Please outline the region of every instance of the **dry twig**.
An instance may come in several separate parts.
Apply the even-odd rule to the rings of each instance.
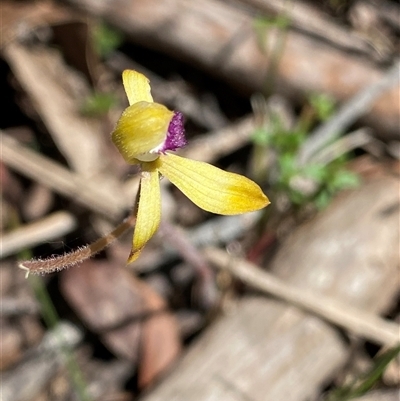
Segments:
[[[257,126],[252,116],[245,118],[237,123],[228,126],[220,130],[211,132],[191,141],[190,145],[182,152],[185,157],[207,162],[212,162],[223,156],[227,155],[239,149],[249,142],[250,138]]]
[[[371,134],[371,129],[363,127],[340,138],[331,144],[324,148],[313,157],[313,163],[320,163],[326,165],[343,155],[352,151],[357,148],[361,148],[369,144],[373,141],[373,137]]]
[[[63,211],[59,211],[48,216],[38,221],[20,227],[10,232],[0,236],[0,258],[3,258],[24,249],[30,248],[41,243],[64,235],[70,232],[76,228],[77,222],[74,216],[67,212]]]
[[[377,316],[352,307],[349,305],[342,305],[338,301],[324,297],[320,295],[316,296],[306,291],[299,289],[280,280],[247,261],[234,258],[225,252],[215,248],[206,248],[205,253],[206,257],[220,269],[225,269],[235,277],[263,292],[295,305],[351,332],[357,335],[382,345],[393,346],[400,341],[400,329],[399,325],[385,320]]]
[[[217,244],[225,244],[230,242],[241,236],[246,232],[252,229],[259,220],[261,216],[261,212],[255,212],[242,215],[232,216],[221,216],[215,217],[190,230],[185,230],[184,235],[188,242],[199,248],[206,246],[214,246]],[[163,249],[160,247],[152,252],[143,252],[146,256],[138,260],[133,267],[136,272],[146,272],[157,269],[162,264],[171,262],[179,256],[179,252],[172,247],[166,247]],[[164,241],[168,244],[169,239],[167,236]],[[157,236],[163,235],[162,231],[157,234]]]
[[[98,177],[94,180],[79,175],[71,172],[64,167],[48,158],[43,156],[38,153],[20,145],[16,140],[0,131],[0,140],[1,146],[0,159],[7,165],[18,172],[50,188],[56,192],[73,199],[87,207],[88,209],[99,213],[108,218],[114,219],[118,219],[126,206],[124,196],[119,196],[118,190],[110,191]]]
[[[329,121],[319,127],[310,135],[300,151],[298,157],[299,164],[303,165],[312,159],[316,155],[318,151],[338,137],[350,125],[369,110],[380,96],[387,91],[395,87],[400,82],[400,63],[398,60],[379,81],[361,90],[353,97],[341,106],[336,115],[329,119]]]
[[[73,74],[72,69],[67,68],[59,52],[43,46],[25,46],[14,41],[5,46],[3,50],[4,56],[10,65],[19,82],[28,93],[36,110],[45,124],[60,151],[74,170],[84,176],[90,176],[104,169],[104,138],[99,134],[100,128],[99,121],[87,119],[79,114],[79,96],[71,94],[73,85],[77,86],[77,81],[83,87],[83,82],[79,80],[77,74]]]

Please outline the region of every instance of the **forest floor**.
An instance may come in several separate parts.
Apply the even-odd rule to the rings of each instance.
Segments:
[[[122,1],[58,0],[3,0],[0,5],[0,85],[4,107],[0,117],[1,234],[0,241],[1,332],[0,337],[1,401],[319,401],[394,401],[400,399],[399,213],[400,209],[400,4],[393,0],[312,1],[254,0],[126,0]],[[160,178],[162,215],[160,227],[135,262],[128,263],[139,198],[144,206],[153,205],[153,197],[140,196],[141,165],[126,163],[111,140],[111,133],[128,103],[122,80],[123,70],[137,70],[149,78],[154,101],[184,114],[187,145],[176,153],[255,180],[272,203],[252,213],[222,216],[201,210],[164,177]],[[213,203],[226,190],[200,170],[193,186]],[[149,224],[157,220],[152,212],[148,214]]]

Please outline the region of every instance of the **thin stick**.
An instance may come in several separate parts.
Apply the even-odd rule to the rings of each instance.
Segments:
[[[223,251],[215,248],[206,248],[205,253],[206,257],[220,269],[225,269],[237,278],[256,289],[295,305],[353,333],[381,345],[392,346],[400,342],[400,326],[394,323],[383,319],[373,314],[354,308],[347,304],[345,305],[321,295],[316,296],[308,292],[287,284],[249,262],[235,258]]]
[[[3,258],[12,254],[19,252],[20,250],[30,248],[43,242],[54,239],[69,233],[77,227],[77,220],[73,215],[65,211],[60,211],[52,214],[32,223],[24,225],[0,236],[0,258]]]
[[[330,144],[325,147],[312,158],[313,163],[320,163],[326,165],[343,155],[356,149],[367,145],[373,141],[373,137],[371,134],[371,129],[363,127],[353,132],[349,133]]]
[[[255,122],[253,116],[245,118],[238,122],[230,125],[222,129],[208,133],[190,142],[190,146],[187,147],[187,149],[183,149],[182,154],[184,157],[191,158],[209,163],[216,160],[221,157],[231,153],[242,147],[249,142],[254,131],[257,127]]]
[[[28,277],[30,273],[36,274],[49,273],[62,270],[69,267],[76,265],[93,256],[104,249],[117,239],[127,230],[133,226],[136,220],[136,216],[133,214],[127,218],[110,233],[90,244],[68,253],[66,253],[60,256],[51,257],[46,259],[35,259],[19,263],[19,267],[26,272],[26,277]]]
[[[13,72],[18,83],[28,95],[35,110],[38,114],[48,130],[57,147],[66,159],[72,170],[83,176],[89,176],[97,174],[102,170],[104,163],[105,151],[103,142],[107,139],[98,134],[101,126],[98,120],[85,117],[77,112],[77,95],[73,96],[75,84],[80,86],[80,90],[89,89],[73,69],[67,66],[60,53],[48,46],[27,46],[18,42],[18,38],[2,48],[2,54]],[[34,29],[30,24],[28,29]]]
[[[10,136],[5,134],[0,129],[0,159],[8,166],[20,173],[63,195],[72,198],[85,206],[90,210],[97,212],[108,218],[115,219],[120,218],[122,210],[126,207],[125,202],[124,195],[118,196],[118,191],[109,191],[106,186],[97,179],[92,180],[71,172],[61,165],[48,158],[43,156],[38,153],[23,146],[16,140]]]
[[[218,292],[216,287],[212,268],[211,267],[201,251],[195,246],[185,234],[184,231],[179,229],[172,224],[163,221],[160,226],[160,234],[165,237],[169,244],[173,246],[186,262],[192,266],[196,272],[200,280],[198,282],[199,302],[207,309],[215,305],[218,296]]]
[[[225,216],[217,216],[199,225],[195,228],[188,230],[184,229],[184,235],[188,238],[186,239],[197,248],[202,248],[206,246],[216,246],[217,243],[224,244],[234,240],[239,237],[245,232],[254,227],[261,217],[261,210],[243,215]],[[158,268],[163,264],[176,260],[180,253],[173,247],[159,247],[158,252],[153,252],[151,255],[137,261],[134,267],[135,272],[147,272],[152,271]],[[165,236],[165,242],[168,243],[170,236]]]
[[[316,129],[307,139],[298,155],[298,161],[301,166],[307,163],[314,155],[318,151],[331,142],[345,130],[350,125],[369,110],[380,96],[399,82],[400,78],[399,67],[400,69],[400,62],[396,62],[379,81],[361,90],[343,105],[336,114],[326,123]]]

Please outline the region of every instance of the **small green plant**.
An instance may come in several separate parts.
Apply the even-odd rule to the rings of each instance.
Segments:
[[[95,117],[107,114],[108,111],[118,103],[117,98],[112,94],[108,93],[94,92],[85,99],[84,99],[83,103],[80,108],[81,114],[91,117]]]
[[[290,19],[285,15],[278,15],[274,17],[260,16],[256,17],[253,23],[254,29],[256,33],[258,42],[260,48],[264,50],[267,48],[266,44],[266,40],[268,31],[272,28],[277,28],[283,31],[286,31],[290,25]]]
[[[387,367],[400,353],[400,344],[395,347],[390,349],[375,359],[370,369],[358,378],[354,379],[350,384],[335,389],[328,394],[325,399],[327,401],[347,401],[363,395],[373,388],[381,378]]]
[[[118,31],[103,23],[99,23],[94,27],[93,32],[93,42],[94,48],[96,52],[100,57],[105,58],[117,48],[120,46],[123,40],[123,35]]]
[[[253,25],[258,45],[260,51],[268,56],[269,64],[264,79],[264,84],[263,93],[272,93],[274,90],[273,86],[276,81],[275,77],[277,72],[278,67],[285,45],[287,33],[291,22],[288,16],[284,13],[273,17],[260,16],[254,19]],[[272,31],[276,31],[276,35],[269,36]]]
[[[335,102],[332,97],[326,94],[322,93],[313,93],[309,95],[309,102],[316,115],[317,119],[321,121],[325,121],[329,119],[332,115],[335,110]]]
[[[347,154],[342,155],[332,161],[326,163],[318,162],[310,162],[304,165],[300,166],[297,159],[299,150],[306,140],[308,132],[311,126],[318,122],[328,120],[334,110],[334,101],[325,95],[312,95],[307,105],[303,109],[296,127],[290,131],[286,130],[277,117],[272,117],[271,121],[267,128],[260,128],[253,133],[253,142],[256,148],[262,148],[262,152],[255,152],[255,154],[265,154],[267,149],[273,150],[276,159],[268,180],[273,190],[276,195],[285,194],[294,207],[300,207],[311,203],[319,209],[326,207],[337,192],[344,189],[357,186],[359,182],[358,176],[352,172],[346,169]]]

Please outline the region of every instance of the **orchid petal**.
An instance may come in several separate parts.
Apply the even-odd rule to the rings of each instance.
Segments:
[[[140,73],[136,71],[132,70],[124,70],[122,76],[124,88],[128,98],[129,104],[132,105],[140,101],[153,102],[153,99],[151,93],[151,89],[149,81],[147,77]]]
[[[175,185],[192,201],[198,206],[203,209],[210,212],[225,215],[231,215],[244,213],[257,210],[266,206],[270,203],[268,199],[257,184],[247,178],[237,174],[226,172],[209,164],[184,158],[171,154],[160,155],[158,162],[160,173],[165,176]]]
[[[154,168],[143,172],[140,185],[140,195],[139,199],[136,223],[133,238],[132,250],[128,259],[128,263],[135,261],[139,256],[141,251],[157,230],[159,226],[161,218],[161,199],[159,177],[158,171]],[[146,163],[148,166],[154,163]]]
[[[128,107],[121,116],[112,134],[112,140],[127,163],[136,163],[135,158],[141,154],[146,153],[159,146],[164,142],[168,131],[169,124],[174,115],[174,113],[161,104],[141,101]]]

